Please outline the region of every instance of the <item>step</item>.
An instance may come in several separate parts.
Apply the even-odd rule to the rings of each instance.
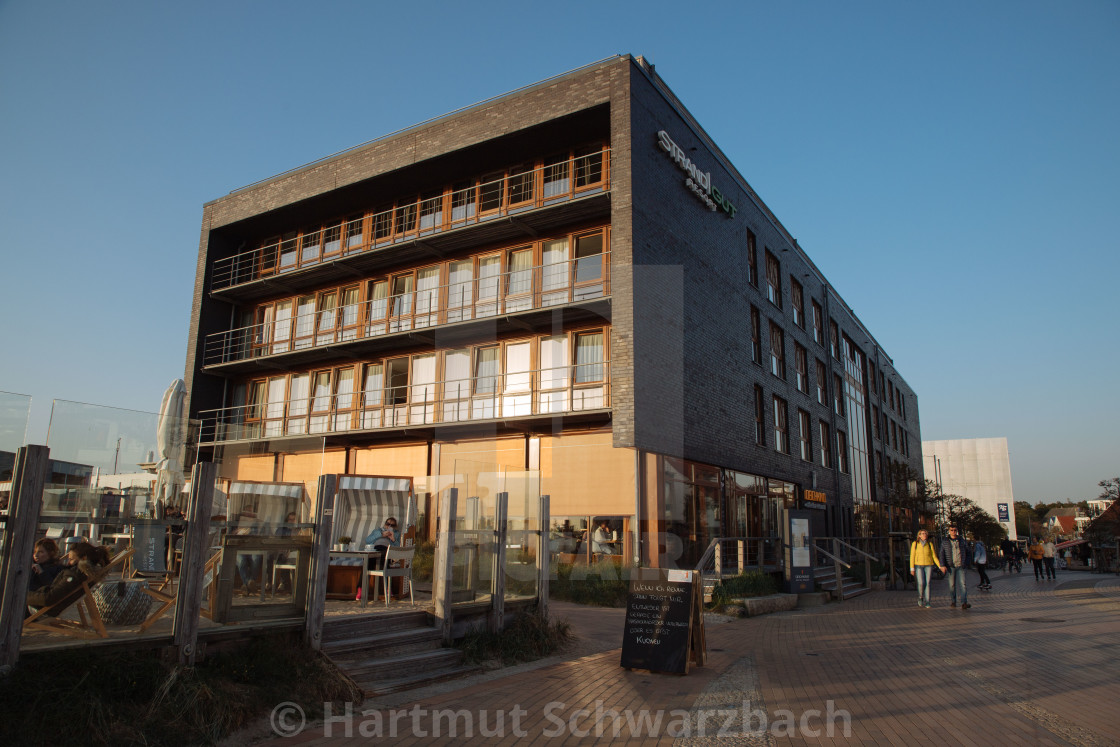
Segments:
[[[383,673],[407,673],[411,675],[430,672],[459,665],[462,658],[462,652],[453,648],[443,648],[434,650],[410,653],[391,657],[372,657],[358,661],[342,663],[336,661],[346,674],[356,681],[372,680]]]
[[[425,610],[385,613],[367,613],[338,618],[328,618],[323,621],[323,642],[346,640],[397,630],[431,627],[431,619]]]
[[[400,654],[440,648],[442,641],[442,632],[432,627],[427,626],[419,628],[396,630],[385,633],[365,635],[348,639],[330,641],[323,644],[322,649],[326,654],[339,663],[358,657],[369,658],[391,654]]]
[[[472,665],[459,665],[439,670],[391,679],[382,679],[358,680],[357,683],[368,696],[385,695],[405,690],[413,689],[473,675],[481,671],[480,667]]]

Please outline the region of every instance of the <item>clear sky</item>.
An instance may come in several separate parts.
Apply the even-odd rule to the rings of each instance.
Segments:
[[[918,395],[924,439],[1008,437],[1016,499],[1031,501],[1097,497],[1096,481],[1120,473],[1120,231],[1120,4],[1113,0],[948,2],[562,2],[185,2],[0,0],[0,225],[3,229],[0,346],[0,390],[33,396],[28,441],[43,442],[53,398],[155,412],[168,383],[182,375],[203,203],[242,186],[438,115],[621,52],[647,57],[866,324]]]

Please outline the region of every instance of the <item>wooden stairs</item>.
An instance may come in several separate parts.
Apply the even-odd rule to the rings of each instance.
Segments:
[[[462,664],[462,652],[456,649],[442,647],[440,633],[433,625],[433,618],[425,611],[406,611],[397,613],[352,616],[324,620],[322,650],[331,660],[360,686],[367,696],[383,695],[467,676],[480,671],[479,667]]]

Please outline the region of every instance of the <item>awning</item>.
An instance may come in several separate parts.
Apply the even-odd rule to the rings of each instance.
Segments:
[[[1059,543],[1055,545],[1055,549],[1061,549],[1087,543],[1090,540],[1082,539],[1076,539]]]

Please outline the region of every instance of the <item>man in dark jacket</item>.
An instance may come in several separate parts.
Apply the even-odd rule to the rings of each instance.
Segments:
[[[961,538],[957,527],[951,525],[948,529],[949,536],[942,539],[939,554],[941,569],[948,579],[952,607],[956,607],[958,588],[961,599],[961,608],[966,609],[970,608],[967,598],[967,584],[964,572],[972,566],[971,552],[967,542]]]

